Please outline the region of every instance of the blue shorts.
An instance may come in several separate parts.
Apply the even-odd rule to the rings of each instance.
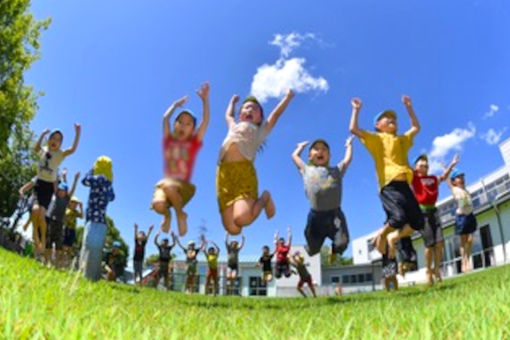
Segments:
[[[465,235],[470,234],[476,231],[477,227],[477,222],[475,217],[473,213],[472,213],[468,215],[457,215],[455,221],[455,234],[458,235]]]

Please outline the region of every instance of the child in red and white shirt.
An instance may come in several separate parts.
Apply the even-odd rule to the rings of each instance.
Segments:
[[[163,118],[163,152],[165,167],[165,177],[156,184],[151,208],[164,217],[160,228],[165,232],[170,231],[170,207],[174,208],[177,218],[178,227],[180,236],[186,235],[187,229],[187,215],[182,208],[190,201],[195,192],[195,187],[190,181],[196,156],[202,145],[202,141],[209,122],[209,84],[205,82],[197,92],[203,103],[203,119],[201,125],[196,130],[196,119],[191,111],[185,110],[180,112],[174,122],[172,132],[169,120],[173,112],[188,100],[188,96],[183,97],[173,103],[166,111]]]

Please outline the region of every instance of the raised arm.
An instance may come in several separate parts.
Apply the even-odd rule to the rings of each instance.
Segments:
[[[69,194],[70,198],[71,197],[74,195],[77,185],[80,175],[80,172],[77,172],[75,175],[75,176],[71,190]]]
[[[304,141],[299,143],[298,143],[296,148],[292,154],[292,159],[297,167],[299,172],[302,174],[305,168],[305,164],[301,158],[301,154],[304,149],[309,143],[308,141]]]
[[[174,234],[175,235],[174,238],[175,241],[178,246],[185,252],[186,252],[186,248],[182,246],[182,244],[180,242],[179,238]]]
[[[172,239],[172,243],[171,248],[175,247],[176,243],[176,236],[174,232],[172,230],[171,235]]]
[[[289,89],[286,94],[285,96],[278,104],[268,117],[267,120],[266,128],[269,132],[274,126],[279,118],[285,110],[290,102],[294,96],[294,92],[290,89]]]
[[[46,136],[50,131],[49,129],[45,129],[40,136],[33,148],[33,150],[36,154],[37,153],[41,150],[42,143],[44,139]]]
[[[82,180],[82,184],[85,186],[89,187],[93,184],[92,183],[94,177],[93,174],[93,170],[90,170],[84,177]]]
[[[150,236],[153,229],[154,229],[154,225],[151,225],[148,230],[147,236],[147,240],[148,240]]]
[[[288,241],[287,246],[290,247],[291,247],[292,242],[292,238],[291,229],[292,228],[288,227],[287,232]]]
[[[80,138],[81,132],[81,126],[79,123],[75,123],[75,137],[72,146],[64,151],[64,156],[68,156],[74,153],[76,150],[78,146]]]
[[[170,107],[166,110],[163,116],[163,137],[166,138],[171,132],[170,118],[175,110],[179,107],[183,107],[181,106],[188,100],[188,96],[187,95],[173,102]]]
[[[352,145],[354,137],[355,136],[351,136],[346,140],[345,147],[345,153],[343,161],[342,160],[343,166],[343,172],[345,172],[347,168],[350,164],[352,160],[353,151],[353,147]]]
[[[65,183],[69,182],[67,180],[67,168],[64,168],[61,173],[62,179],[64,183]]]
[[[362,106],[362,102],[361,99],[357,98],[353,98],[351,101],[352,108],[352,112],[351,117],[349,128],[350,132],[356,136],[361,138],[363,133],[363,130],[358,127],[359,114]]]
[[[209,123],[210,119],[210,111],[209,92],[210,88],[209,83],[205,82],[207,83],[202,84],[201,88],[197,92],[198,96],[202,99],[203,109],[203,116],[202,121],[199,128],[198,127],[197,136],[198,140],[202,141]]]
[[[162,231],[158,231],[155,236],[154,241],[154,245],[155,243],[156,247],[159,247],[158,238],[161,232]]]
[[[78,218],[83,218],[83,204],[82,202],[78,202],[77,206],[79,207],[79,213]]]
[[[228,232],[226,232],[225,237],[225,246],[228,251],[229,244],[228,243],[228,241],[229,236]]]
[[[456,154],[453,159],[452,161],[447,168],[446,168],[441,176],[439,176],[439,181],[441,182],[449,178],[449,176],[453,168],[458,164],[459,160],[459,156],[460,155]]]
[[[409,116],[411,120],[411,128],[405,133],[412,136],[414,136],[419,132],[421,128],[413,108],[412,106],[411,99],[408,95],[402,95],[402,100],[408,112]]]
[[[238,249],[241,250],[245,244],[245,238],[244,234],[241,234],[242,238],[241,244],[238,246]]]
[[[239,100],[239,96],[236,94],[234,95],[233,95],[228,105],[225,115],[226,123],[230,130],[230,127],[235,124],[235,108],[236,104]]]
[[[138,227],[137,223],[134,223],[134,234],[135,240],[136,240],[138,232]]]
[[[279,237],[278,232],[279,231],[275,231],[274,238],[274,242],[275,252],[277,247],[278,241],[278,235]]]

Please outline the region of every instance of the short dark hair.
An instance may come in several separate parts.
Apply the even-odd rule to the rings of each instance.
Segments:
[[[320,143],[325,145],[328,150],[330,150],[330,147],[328,143],[323,139],[317,139],[310,145],[309,152],[316,146],[316,145]]]

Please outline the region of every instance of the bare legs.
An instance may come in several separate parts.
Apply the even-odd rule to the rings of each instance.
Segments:
[[[236,235],[241,233],[243,227],[247,226],[253,223],[260,213],[264,210],[268,219],[271,219],[275,214],[275,206],[270,194],[268,191],[264,191],[258,200],[252,199],[241,199],[236,201],[225,209],[221,214],[222,216],[222,221],[225,228],[231,235]]]

